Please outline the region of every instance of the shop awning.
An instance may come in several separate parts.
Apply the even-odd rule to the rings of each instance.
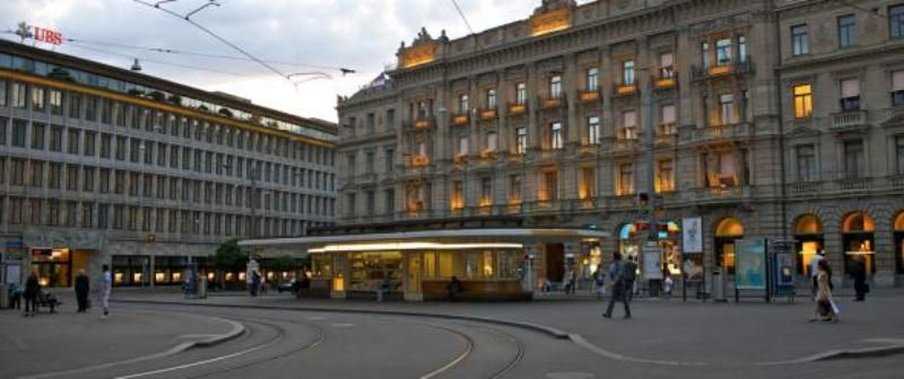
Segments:
[[[420,231],[381,233],[370,233],[270,239],[246,240],[238,242],[240,246],[252,248],[264,248],[285,247],[306,249],[313,248],[323,248],[328,245],[402,242],[471,243],[481,242],[490,243],[507,243],[528,244],[542,242],[551,243],[590,239],[598,239],[609,238],[610,234],[604,231],[588,229],[550,228],[490,228],[483,229],[424,230]]]

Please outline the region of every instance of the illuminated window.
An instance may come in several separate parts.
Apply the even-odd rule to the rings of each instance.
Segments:
[[[812,88],[810,84],[801,84],[793,87],[794,111],[795,118],[799,119],[803,119],[811,117],[813,110]]]
[[[516,129],[516,135],[515,154],[526,154],[527,146],[527,130],[524,126]]]
[[[460,209],[464,208],[463,189],[463,185],[462,181],[453,181],[452,185],[451,204],[451,209]]]
[[[549,171],[542,174],[542,179],[539,190],[538,195],[538,200],[543,201],[550,201],[557,200],[558,196],[558,179],[557,172],[553,171]]]
[[[581,182],[579,188],[579,198],[583,200],[596,197],[596,182],[595,169],[591,167],[582,167],[581,170]]]
[[[634,193],[634,186],[633,165],[629,163],[626,163],[619,165],[619,168],[616,186],[616,195],[621,196],[629,195]]]
[[[521,175],[511,175],[509,178],[509,199],[510,203],[517,204],[521,202],[522,198],[522,191]]]
[[[673,161],[669,159],[665,160],[662,160],[657,163],[656,172],[656,187],[655,189],[657,193],[674,191]]]
[[[485,178],[481,178],[481,189],[480,206],[488,206],[492,205],[493,201],[492,186],[492,179],[488,177],[483,177]]]

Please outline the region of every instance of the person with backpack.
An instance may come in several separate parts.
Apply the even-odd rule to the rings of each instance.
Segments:
[[[622,301],[624,305],[625,313],[624,319],[629,319],[631,316],[627,291],[630,291],[630,287],[626,287],[627,283],[625,279],[626,265],[621,259],[621,255],[618,251],[613,254],[613,262],[610,266],[609,271],[609,276],[612,283],[613,292],[606,311],[602,316],[606,318],[611,318],[614,305],[616,301]]]
[[[635,289],[635,285],[637,268],[637,264],[634,262],[635,258],[633,257],[628,257],[627,261],[624,264],[625,267],[624,272],[624,278],[627,297],[627,301],[632,301]]]

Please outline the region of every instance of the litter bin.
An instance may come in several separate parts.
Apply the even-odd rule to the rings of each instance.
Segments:
[[[711,275],[712,279],[712,290],[713,300],[716,302],[723,302],[727,301],[725,297],[724,279],[721,270],[714,270]]]
[[[9,287],[7,284],[0,284],[0,309],[7,309],[9,306],[9,291],[8,293]]]
[[[207,277],[203,276],[199,276],[197,284],[196,293],[197,298],[204,299],[207,297],[207,287],[208,283],[207,281]]]

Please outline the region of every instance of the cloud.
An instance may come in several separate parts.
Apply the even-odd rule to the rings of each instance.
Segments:
[[[378,75],[387,63],[393,63],[400,40],[411,41],[423,25],[435,36],[444,28],[452,39],[465,35],[469,32],[449,0],[218,0],[223,6],[207,8],[191,18],[262,59],[284,62],[297,62],[320,66],[354,68],[358,74],[343,77],[335,70],[325,70],[335,79],[307,81],[297,87],[257,64],[249,61],[217,59],[197,56],[165,54],[104,44],[109,43],[231,55],[238,53],[179,19],[128,0],[5,0],[0,3],[0,27],[12,29],[19,21],[55,28],[67,37],[91,42],[64,44],[58,51],[126,68],[131,66],[133,58],[139,58],[145,73],[208,90],[224,91],[253,100],[254,103],[309,117],[336,121],[335,100],[337,94],[349,95]],[[540,1],[474,0],[458,0],[473,27],[479,31],[529,16]],[[207,0],[180,0],[163,6],[182,14],[205,4]],[[324,69],[301,66],[273,65],[284,73],[319,71]],[[190,69],[171,65],[198,67],[205,70]]]

